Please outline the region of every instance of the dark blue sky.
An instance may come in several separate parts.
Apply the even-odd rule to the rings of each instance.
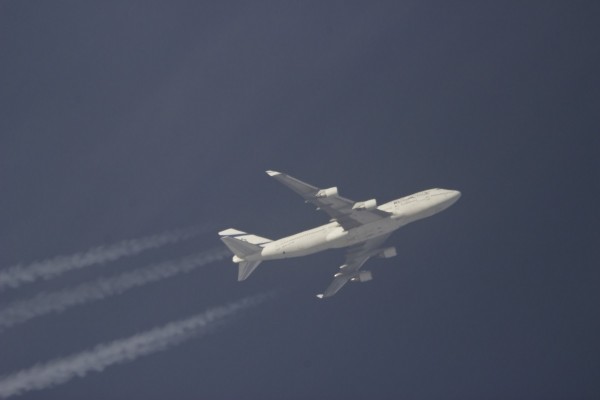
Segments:
[[[375,280],[363,285],[350,285],[329,301],[315,300],[343,260],[343,252],[329,252],[305,258],[264,263],[247,282],[236,283],[237,269],[228,260],[103,301],[32,321],[0,334],[0,375],[136,333],[251,294],[280,289],[278,298],[243,314],[211,336],[191,341],[176,348],[49,389],[25,394],[24,399],[304,398],[515,399],[596,398],[600,395],[599,257],[600,110],[600,9],[595,2],[408,1],[378,2],[211,2],[179,1],[38,2],[3,1],[0,12],[0,268],[184,226],[209,223],[215,234],[18,290],[0,292],[0,304],[110,274],[221,245],[215,232],[231,226],[275,239],[328,221],[263,172],[267,169],[281,170],[320,187],[338,186],[342,195],[359,201],[375,197],[380,203],[434,186],[461,190],[462,200],[443,213],[400,230],[388,242],[398,247],[398,258],[370,261]]]

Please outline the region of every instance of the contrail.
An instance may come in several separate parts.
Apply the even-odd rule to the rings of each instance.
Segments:
[[[136,255],[146,250],[163,246],[167,244],[174,243],[187,239],[206,231],[204,227],[192,227],[183,229],[174,230],[150,236],[134,239],[125,240],[111,245],[99,246],[86,251],[65,256],[60,256],[36,262],[26,265],[15,265],[0,271],[0,291],[9,288],[16,288],[26,283],[30,283],[40,279],[49,279],[69,271],[97,264],[107,263],[123,257]]]
[[[202,253],[186,257],[176,261],[170,261],[129,271],[112,277],[101,278],[59,291],[39,294],[31,298],[11,303],[0,310],[0,332],[6,329],[34,318],[54,312],[61,312],[70,307],[120,294],[130,289],[161,280],[179,274],[189,272],[199,267],[223,259],[231,254],[226,248],[217,248]]]
[[[155,328],[129,337],[98,345],[92,349],[54,360],[4,376],[0,378],[0,397],[5,398],[33,390],[40,390],[64,383],[76,377],[84,377],[88,372],[95,371],[100,372],[112,365],[133,361],[140,357],[167,349],[195,336],[206,334],[226,319],[245,309],[256,306],[265,300],[269,295],[256,295],[224,306],[213,308],[189,318],[169,323],[161,327]]]

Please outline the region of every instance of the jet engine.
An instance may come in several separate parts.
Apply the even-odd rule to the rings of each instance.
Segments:
[[[369,210],[374,209],[377,207],[377,203],[376,199],[371,199],[366,201],[360,202],[356,202],[352,208],[352,209],[361,210]]]
[[[353,277],[351,279],[352,282],[365,282],[369,281],[373,279],[371,271],[361,271],[358,273]]]
[[[393,257],[397,255],[397,252],[395,247],[387,247],[389,248],[382,249],[380,253],[377,255],[381,258],[389,258]]]
[[[338,194],[338,190],[337,187],[333,187],[329,188],[320,190],[316,193],[315,197],[320,198],[325,198],[333,196],[335,196]]]

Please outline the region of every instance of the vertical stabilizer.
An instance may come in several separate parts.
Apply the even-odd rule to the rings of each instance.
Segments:
[[[238,281],[242,281],[248,278],[251,273],[256,269],[261,262],[262,261],[252,261],[250,262],[242,262],[239,264],[238,275]]]

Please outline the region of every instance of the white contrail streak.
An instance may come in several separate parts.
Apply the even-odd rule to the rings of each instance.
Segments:
[[[0,332],[6,329],[34,318],[54,312],[61,312],[70,307],[102,299],[122,293],[130,289],[161,280],[176,275],[192,271],[197,268],[222,259],[230,255],[229,251],[224,248],[218,248],[213,250],[190,256],[174,261],[170,261],[129,271],[112,277],[101,278],[59,291],[39,294],[31,298],[11,303],[0,309]]]
[[[0,378],[0,397],[5,398],[33,390],[40,390],[64,383],[76,377],[84,377],[88,372],[95,371],[99,372],[112,365],[133,361],[140,357],[170,348],[192,337],[207,333],[226,318],[231,317],[242,310],[258,305],[268,297],[267,295],[258,295],[224,306],[213,308],[189,318],[169,323],[161,327],[155,328],[129,337],[98,345],[89,350],[62,358],[57,359],[22,370]]]
[[[99,246],[86,251],[65,256],[60,256],[36,262],[26,265],[14,265],[0,271],[0,291],[7,288],[16,288],[26,283],[30,283],[40,279],[49,279],[69,271],[103,263],[111,262],[123,257],[136,255],[144,251],[187,239],[206,231],[202,226],[189,228],[174,230],[150,236],[134,239],[125,240],[111,245]]]

